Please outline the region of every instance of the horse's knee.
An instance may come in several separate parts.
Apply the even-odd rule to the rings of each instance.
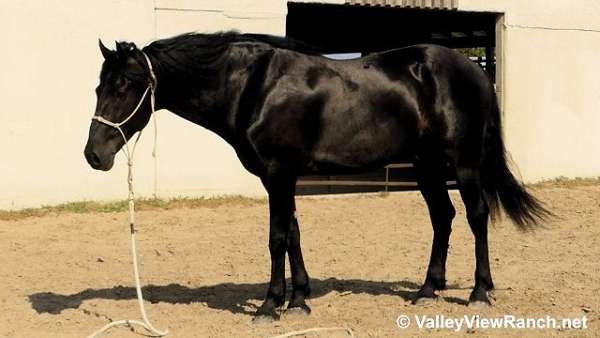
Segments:
[[[438,231],[450,233],[451,231],[451,226],[452,222],[456,214],[456,210],[450,202],[440,206],[431,211],[432,223],[434,227],[434,231]]]
[[[446,206],[444,212],[443,210],[443,215],[444,219],[448,222],[452,222],[456,215],[456,211],[452,204],[450,203],[449,202]]]
[[[271,254],[279,254],[284,253],[287,249],[287,235],[282,233],[278,233],[274,234],[271,234],[269,240],[269,250]]]
[[[293,216],[291,222],[289,231],[287,235],[287,240],[288,250],[289,248],[299,244],[300,237],[298,224],[295,216]]]

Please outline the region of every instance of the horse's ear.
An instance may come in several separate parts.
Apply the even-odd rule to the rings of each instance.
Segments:
[[[105,59],[108,60],[108,59],[113,57],[114,53],[114,52],[107,48],[99,38],[99,47],[102,54]]]
[[[115,40],[116,44],[116,50],[117,54],[120,58],[124,60],[132,56],[133,52],[137,49],[136,45],[134,43],[126,42],[116,42]]]
[[[116,47],[116,52],[119,57],[121,57],[125,56],[125,49],[121,42],[115,41]]]

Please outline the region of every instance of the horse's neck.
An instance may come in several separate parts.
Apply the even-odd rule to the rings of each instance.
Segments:
[[[157,102],[157,109],[166,109],[183,118],[208,129],[216,133],[230,143],[235,139],[235,114],[237,113],[239,100],[247,84],[247,68],[259,58],[263,53],[252,53],[246,49],[241,51],[235,47],[230,49],[229,61],[220,74],[210,81],[210,84],[191,85],[185,81],[178,81],[173,77],[169,77],[171,82],[161,83],[161,74],[158,75]]]

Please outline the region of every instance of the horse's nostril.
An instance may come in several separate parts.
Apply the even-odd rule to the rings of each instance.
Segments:
[[[89,151],[85,153],[85,154],[89,164],[93,167],[96,168],[100,166],[101,164],[100,158],[99,157],[96,153],[92,151]]]
[[[91,158],[92,156],[92,161],[95,166],[100,166],[101,162],[99,157],[98,157],[95,152],[94,154],[92,151]]]

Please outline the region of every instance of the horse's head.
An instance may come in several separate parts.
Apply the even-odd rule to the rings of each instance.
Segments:
[[[137,132],[145,127],[151,117],[151,93],[144,94],[149,88],[149,84],[153,81],[151,69],[143,53],[133,43],[121,42],[117,43],[115,51],[110,50],[99,41],[100,49],[104,59],[99,84],[96,89],[97,101],[95,113],[90,126],[88,139],[85,149],[84,154],[89,164],[95,169],[107,171],[113,167],[115,154],[126,144],[119,130],[103,121],[109,121],[109,123],[118,124],[126,120],[120,127],[127,141]],[[130,116],[139,104],[139,108],[135,114]]]

